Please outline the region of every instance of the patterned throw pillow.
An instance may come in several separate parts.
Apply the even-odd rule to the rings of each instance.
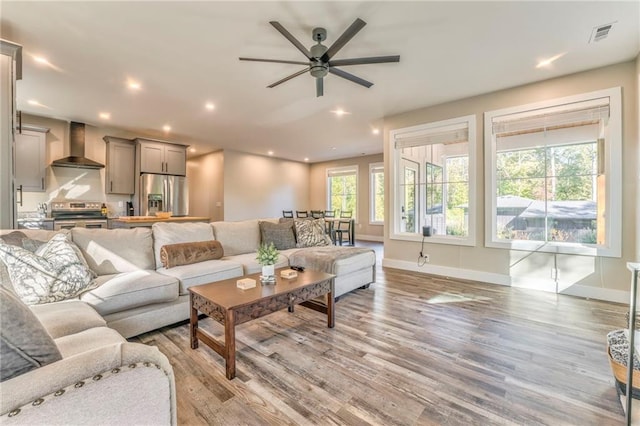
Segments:
[[[325,232],[325,223],[324,219],[306,220],[300,220],[296,219],[294,222],[297,238],[297,247],[301,248],[306,247],[326,246],[331,244],[332,242],[330,238]]]
[[[14,288],[19,297],[27,304],[35,304],[48,303],[73,298],[86,291],[96,287],[95,274],[88,268],[77,247],[69,241],[67,235],[58,234],[38,249],[35,253],[20,247],[0,243],[0,258],[6,266]]]
[[[293,221],[275,223],[264,221],[260,221],[259,224],[262,244],[266,244],[273,243],[277,250],[286,250],[296,247],[296,241],[293,229]]]

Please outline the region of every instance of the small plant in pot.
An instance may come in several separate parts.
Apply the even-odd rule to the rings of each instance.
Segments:
[[[272,241],[271,243],[267,244],[261,244],[258,250],[256,259],[261,266],[262,264],[262,273],[261,280],[264,281],[271,282],[275,281],[275,265],[279,257],[279,253]]]

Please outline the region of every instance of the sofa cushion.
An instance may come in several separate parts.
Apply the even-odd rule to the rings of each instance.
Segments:
[[[243,265],[244,274],[251,274],[261,272],[262,265],[259,264],[256,259],[256,253],[248,253],[240,255],[223,257],[223,260],[226,260],[241,264]],[[285,255],[279,253],[278,258],[274,266],[276,268],[286,267],[289,266],[288,259]]]
[[[52,338],[47,332],[42,324],[35,315],[18,297],[8,290],[0,286],[0,318],[2,318],[2,326],[0,330],[0,381],[10,379],[39,367],[62,359],[61,354]]]
[[[13,287],[20,298],[28,304],[48,303],[72,298],[89,289],[96,286],[92,281],[95,275],[87,266],[78,248],[63,234],[58,234],[41,247],[34,253],[20,247],[0,243],[0,258],[5,264],[10,275]]]
[[[324,219],[306,220],[300,220],[296,219],[294,222],[296,232],[297,244],[298,247],[308,247],[327,246],[332,244],[331,238],[326,233],[325,223]]]
[[[296,241],[293,228],[294,228],[293,221],[278,223],[274,223],[266,221],[260,221],[259,226],[261,237],[261,242],[264,244],[273,243],[277,250],[287,250],[296,247]]]
[[[215,239],[221,242],[226,256],[233,256],[235,255],[256,252],[260,244],[260,234],[258,220],[250,220],[234,222],[215,222],[211,223],[215,235]]]
[[[95,327],[80,332],[68,335],[55,339],[55,342],[63,357],[66,358],[82,353],[88,352],[98,348],[126,342],[126,340],[116,331],[107,327]]]
[[[71,233],[74,243],[78,245],[91,269],[99,275],[107,275],[144,269],[155,270],[155,262],[153,254],[153,236],[151,230],[147,228],[121,229],[90,229],[77,227],[72,229]]]
[[[222,260],[211,260],[194,264],[180,266],[169,269],[161,268],[157,272],[179,280],[179,291],[180,295],[188,294],[188,288],[195,285],[199,285],[231,278],[238,277],[243,275],[243,268],[241,264],[232,261]]]
[[[161,247],[161,259],[163,267],[168,269],[172,267],[197,263],[208,260],[213,260],[222,258],[224,254],[223,248],[220,242],[215,240],[209,241],[194,242],[171,244],[165,245]]]
[[[162,246],[170,244],[191,242],[206,241],[215,239],[213,233],[211,226],[207,223],[198,222],[190,223],[157,222],[152,225],[154,244],[153,242],[154,249],[156,270],[162,268],[162,263],[160,253]]]
[[[89,304],[102,316],[115,312],[150,304],[175,300],[178,296],[178,282],[175,278],[152,271],[146,270],[139,270],[112,275],[104,275],[97,278],[98,287],[82,295],[81,300]]]
[[[80,332],[90,328],[106,326],[106,321],[88,304],[79,300],[68,300],[60,302],[36,305],[30,307],[36,316],[42,323],[49,334],[55,339],[64,336]]]

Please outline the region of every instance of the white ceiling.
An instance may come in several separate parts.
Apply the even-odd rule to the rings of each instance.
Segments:
[[[138,134],[193,145],[199,154],[220,149],[232,149],[265,155],[271,149],[277,157],[301,161],[307,157],[313,162],[382,152],[382,135],[372,135],[372,128],[381,126],[384,116],[633,59],[640,49],[640,5],[639,1],[559,2],[403,2],[389,1],[293,2],[279,1],[241,2],[16,2],[1,0],[1,37],[23,45],[23,79],[17,85],[17,109],[32,114],[124,129]],[[239,56],[303,61],[303,55],[268,23],[275,19],[307,47],[312,46],[311,29],[325,26],[328,34],[327,47],[358,17],[368,23],[333,59],[400,54],[400,63],[351,66],[342,68],[375,84],[368,89],[330,74],[325,79],[325,97],[315,98],[315,79],[305,74],[269,90],[266,86],[303,68],[298,65],[238,61]],[[607,39],[595,43],[588,43],[594,26],[616,22]],[[538,60],[565,53],[550,68],[536,69]],[[143,88],[134,94],[125,86],[128,79],[138,80]],[[32,59],[41,54],[54,66],[43,66]],[[343,108],[351,114],[339,118],[329,111]],[[108,123],[97,117],[100,111],[112,112]],[[206,100],[216,104],[213,113],[203,109]],[[173,128],[168,135],[161,130],[166,123]],[[29,105],[33,98],[47,107]]]

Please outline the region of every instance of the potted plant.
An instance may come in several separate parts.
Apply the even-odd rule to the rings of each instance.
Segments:
[[[262,279],[273,280],[275,276],[274,266],[278,259],[279,253],[272,241],[271,243],[267,244],[261,244],[258,250],[256,259],[261,266],[262,264]]]

